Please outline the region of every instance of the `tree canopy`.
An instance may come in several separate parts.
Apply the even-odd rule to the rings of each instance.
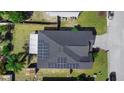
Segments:
[[[8,30],[8,26],[6,25],[0,25],[0,32],[3,33],[1,32],[6,32]]]
[[[8,55],[7,58],[7,64],[5,66],[7,71],[19,72],[17,71],[19,71],[24,67],[22,63],[19,62],[19,59],[17,55],[13,54],[14,55]]]
[[[15,23],[22,22],[28,18],[30,16],[26,13],[28,12],[22,11],[8,11],[2,12],[1,10],[0,15],[0,17],[4,19],[5,20],[11,21]]]

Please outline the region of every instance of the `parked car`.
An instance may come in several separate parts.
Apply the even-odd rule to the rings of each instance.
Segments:
[[[114,11],[109,11],[108,14],[108,19],[111,20],[113,19],[114,15]]]
[[[110,81],[116,81],[116,72],[111,72],[110,75]]]

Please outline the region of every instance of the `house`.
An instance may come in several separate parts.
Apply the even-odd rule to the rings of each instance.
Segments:
[[[49,31],[44,30],[46,31],[39,31],[38,33],[37,52],[38,57],[37,61],[37,67],[38,69],[43,68],[51,68],[68,69],[88,69],[92,68],[93,63],[92,52],[92,48],[95,41],[95,35],[94,35],[92,30],[90,31],[79,31],[75,32],[71,31]]]
[[[56,16],[57,17],[58,16],[62,18],[60,19],[62,19],[65,20],[63,19],[67,20],[67,18],[75,19],[78,18],[78,17],[80,13],[80,11],[51,11],[53,12],[47,11],[46,14],[50,16]]]

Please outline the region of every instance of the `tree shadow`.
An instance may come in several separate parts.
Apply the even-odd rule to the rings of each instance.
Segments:
[[[95,81],[95,78],[90,76],[89,74],[88,76],[84,73],[83,73],[79,75],[78,78],[79,81]]]
[[[28,64],[30,64],[32,59],[33,59],[33,54],[28,54]]]
[[[77,81],[77,78],[75,77],[43,77],[43,81]]]
[[[14,46],[11,42],[9,44],[8,42],[7,48],[8,46],[9,51],[13,51],[14,47]]]
[[[32,16],[33,12],[34,11],[24,11],[25,15],[25,19],[28,19]]]
[[[92,54],[93,62],[94,62],[96,57],[98,56],[98,52],[100,51],[100,48],[98,47],[94,48],[93,47]]]
[[[95,27],[82,27],[79,25],[77,25],[73,27],[58,27],[60,28],[56,27],[44,27],[44,30],[49,30],[62,31],[71,31],[74,27],[79,31],[92,31],[92,32],[95,37],[97,33]]]
[[[12,81],[15,81],[15,73],[12,71],[8,71],[4,74],[7,75],[12,75]]]
[[[13,38],[13,33],[12,35],[11,31],[8,31],[5,35],[5,40],[9,40],[11,42]]]
[[[35,68],[35,72],[36,74],[39,70],[37,67],[37,63],[32,63],[27,67],[30,68]]]

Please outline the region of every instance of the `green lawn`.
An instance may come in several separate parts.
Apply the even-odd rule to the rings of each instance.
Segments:
[[[21,47],[23,47],[25,43],[29,41],[29,37],[30,33],[35,31],[36,30],[43,30],[44,26],[43,25],[35,24],[37,25],[33,24],[15,24],[15,28],[13,32],[14,32],[13,37],[14,50],[14,54],[15,53],[23,52],[23,48]]]
[[[78,23],[79,24],[83,27],[95,27],[96,29],[96,31],[98,35],[106,33],[107,29],[107,23],[106,16],[104,15],[100,15],[99,12],[91,11],[87,12],[86,11],[82,12],[79,16],[78,21],[77,19]]]
[[[100,81],[105,80],[106,80],[106,79],[108,76],[108,65],[107,58],[107,54],[104,50],[100,50],[100,52],[99,52],[97,57],[95,59],[95,63],[94,61],[93,68],[92,69],[82,70],[74,70],[74,73],[71,73],[75,76],[76,76],[82,73],[85,73],[89,75],[94,75],[92,74],[97,73],[97,79],[96,80]],[[102,74],[99,73],[100,70]]]
[[[69,21],[61,21],[61,27],[75,27],[73,26],[77,25],[77,20],[72,20],[74,21],[71,20],[67,20]]]
[[[108,65],[107,58],[107,54],[104,50],[100,50],[100,52],[99,52],[97,57],[95,58],[95,62],[94,62],[93,67],[94,68],[85,70],[77,69],[73,69],[73,72],[70,76],[69,71],[68,69],[40,69],[39,73],[38,71],[38,76],[40,77],[44,76],[49,77],[64,77],[71,76],[76,77],[81,74],[83,73],[87,73],[85,74],[93,76],[94,73],[97,73],[97,77],[96,80],[99,81],[105,81],[108,76]],[[102,74],[99,73],[100,70]]]

